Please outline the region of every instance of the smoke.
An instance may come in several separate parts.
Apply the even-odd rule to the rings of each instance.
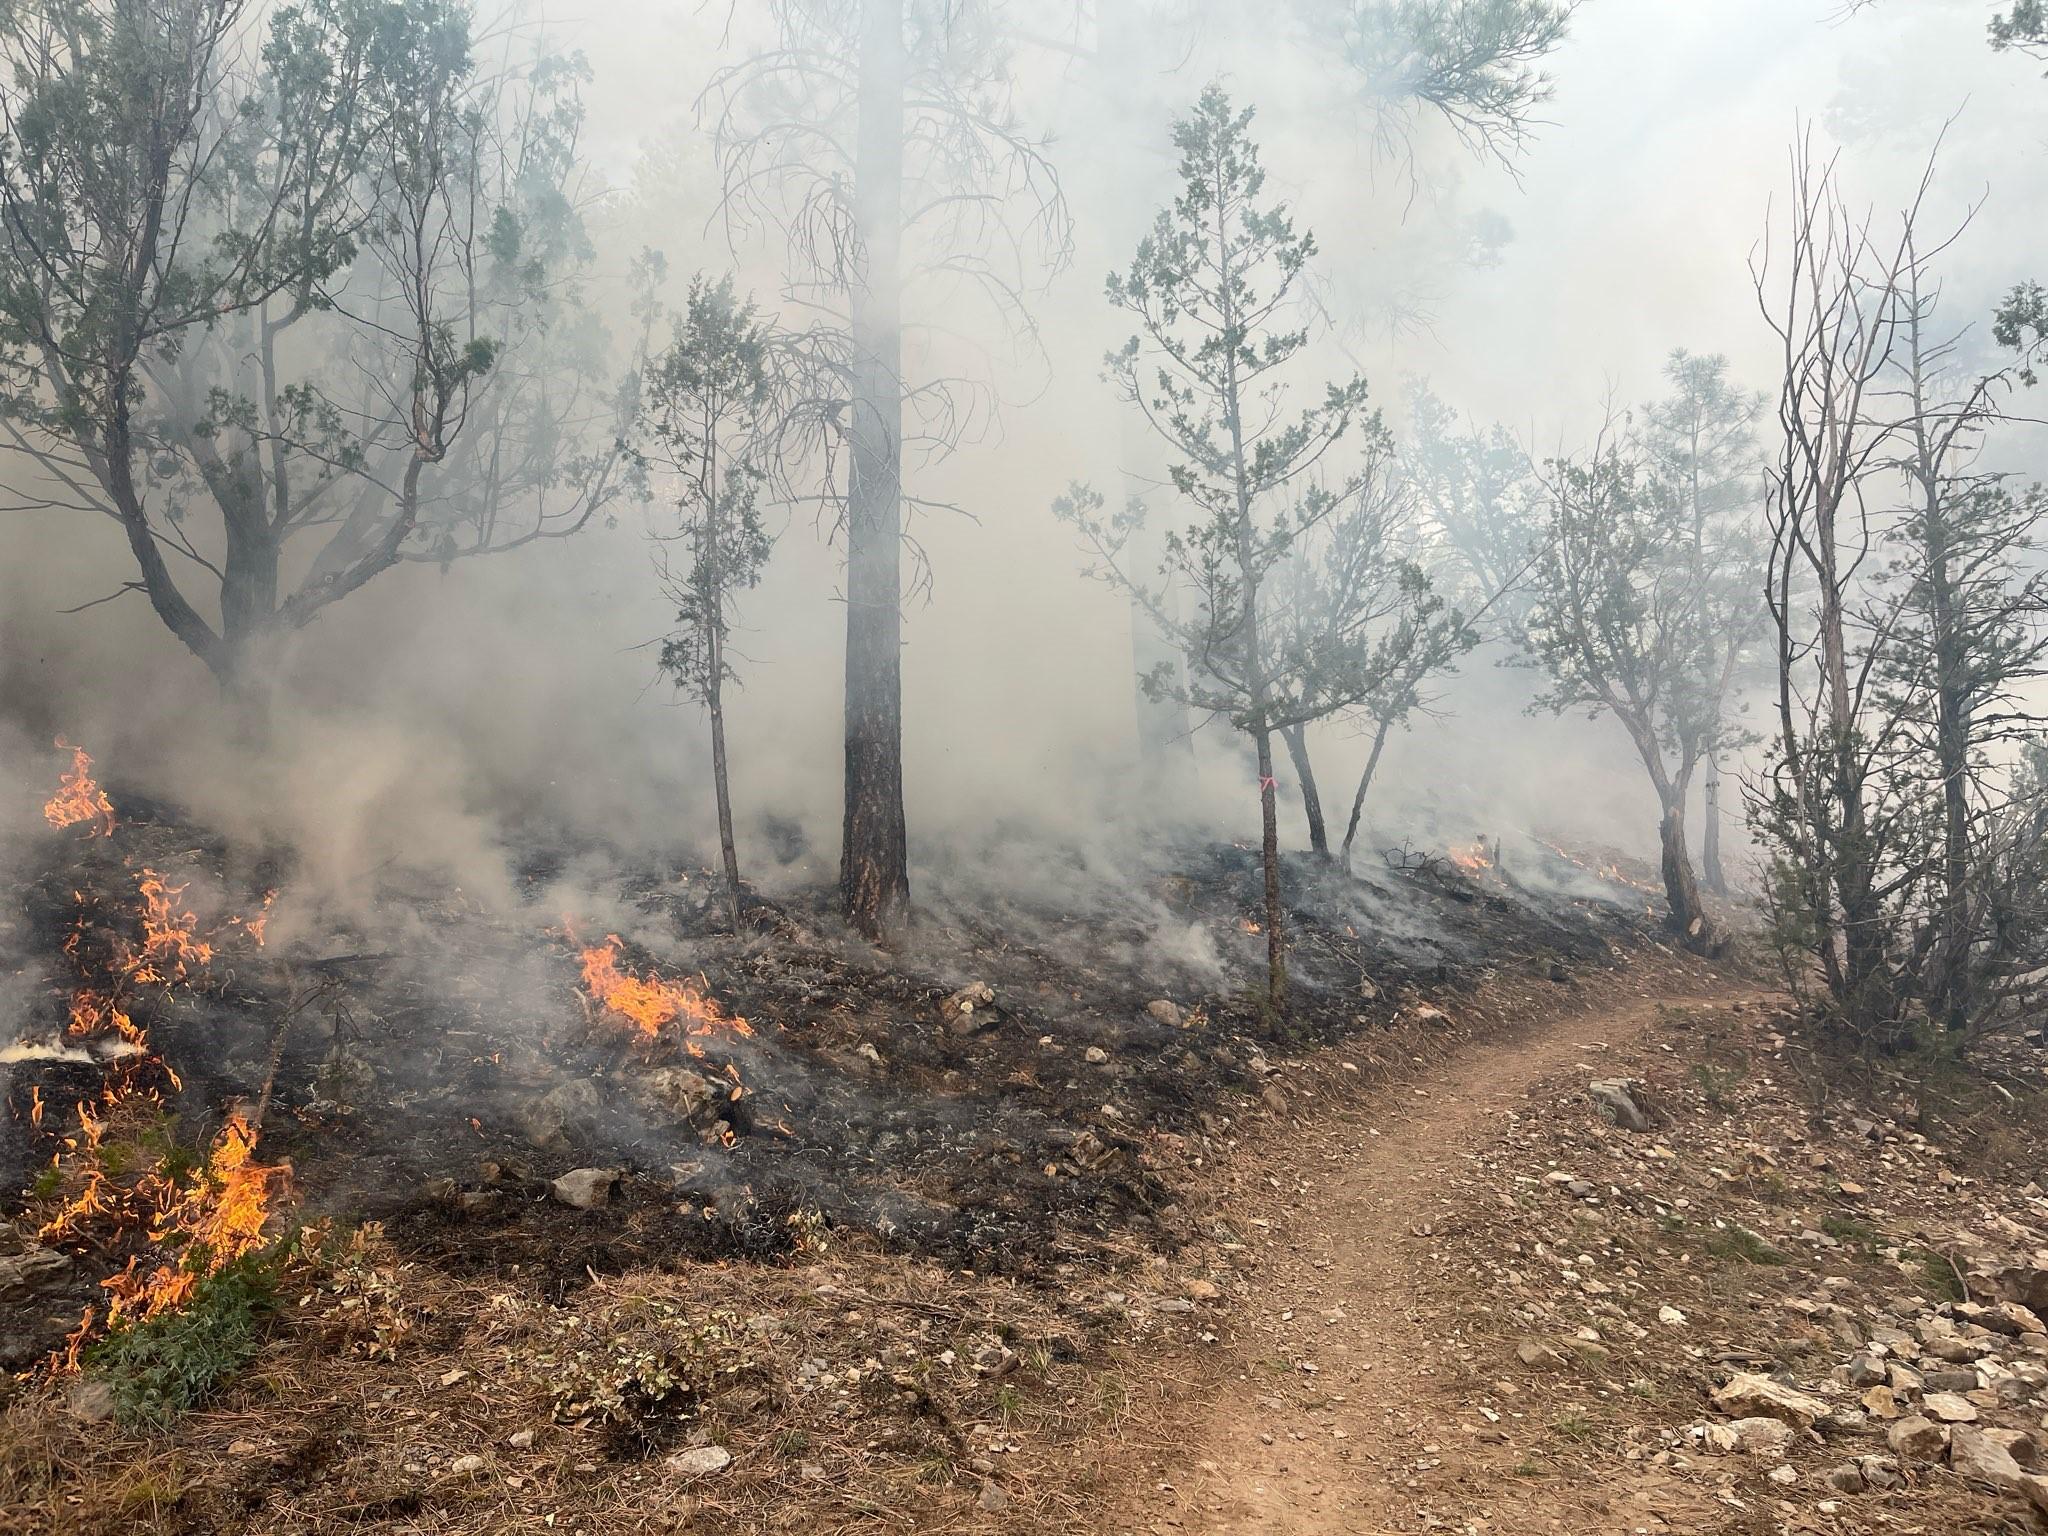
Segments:
[[[1538,454],[1585,440],[1606,395],[1649,397],[1671,347],[1729,353],[1739,382],[1768,388],[1772,362],[1747,273],[1799,114],[1817,116],[1879,208],[1897,201],[1948,116],[1940,184],[1958,212],[1992,188],[1952,267],[1952,312],[1975,315],[2026,269],[2041,157],[2010,155],[2048,122],[2048,97],[2028,62],[1990,53],[1973,3],[1884,7],[1841,21],[1835,1],[1717,0],[1716,4],[1584,7],[1553,66],[1558,89],[1517,177],[1474,161],[1439,122],[1417,118],[1411,164],[1373,155],[1342,68],[1304,21],[1250,24],[1254,9],[1204,7],[1174,47],[1093,61],[1019,44],[1020,110],[1050,124],[1078,230],[1073,268],[1031,299],[1037,350],[987,331],[958,340],[1007,400],[998,422],[944,461],[910,466],[921,492],[960,510],[924,514],[912,530],[932,579],[905,613],[905,759],[914,855],[941,918],[981,890],[1137,889],[1146,842],[1124,830],[1154,813],[1138,759],[1131,613],[1115,592],[1079,578],[1080,555],[1047,504],[1074,477],[1121,496],[1142,453],[1099,375],[1102,351],[1122,338],[1100,290],[1171,187],[1167,123],[1214,76],[1253,106],[1274,182],[1319,235],[1332,323],[1316,354],[1333,374],[1355,362],[1400,431],[1398,380],[1417,372],[1478,421],[1503,420]],[[612,855],[705,859],[713,847],[705,722],[657,680],[650,646],[670,623],[649,563],[659,505],[623,507],[615,524],[506,556],[389,572],[294,637],[276,672],[271,750],[251,755],[212,683],[131,590],[120,530],[96,513],[53,511],[0,514],[0,757],[9,826],[25,827],[62,762],[48,745],[60,733],[93,749],[111,786],[171,801],[252,845],[290,845],[311,903],[341,911],[393,867],[428,869],[490,905],[533,902],[521,850],[555,847],[557,900],[594,907]],[[550,24],[555,44],[588,53],[595,81],[584,143],[609,191],[589,211],[613,333],[627,336],[624,265],[647,246],[667,252],[673,302],[690,270],[738,267],[741,286],[774,303],[779,271],[757,237],[731,248],[715,210],[718,174],[692,85],[754,38],[749,15],[636,3]],[[1531,675],[1473,655],[1438,707],[1389,742],[1362,845],[1536,832],[1650,850],[1657,813],[1625,739],[1612,724],[1530,717]],[[840,548],[809,506],[786,510],[768,579],[745,600],[730,728],[744,870],[771,891],[828,881],[837,873],[841,603]],[[1256,828],[1254,777],[1225,724],[1199,728],[1180,821],[1226,837]],[[1311,733],[1325,800],[1339,829],[1369,744],[1340,722]],[[1213,974],[1217,955],[1158,909],[1157,961]],[[1024,852],[1033,841],[1084,851],[1084,863]]]

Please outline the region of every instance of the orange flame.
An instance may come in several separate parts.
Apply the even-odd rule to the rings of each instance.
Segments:
[[[622,942],[616,934],[608,935],[604,944],[581,949],[582,980],[590,995],[606,1008],[631,1022],[651,1038],[673,1021],[686,1019],[685,1036],[701,1038],[725,1031],[751,1037],[754,1031],[744,1018],[726,1013],[704,988],[700,980],[635,976],[619,967]],[[683,1042],[692,1055],[702,1056],[703,1050],[692,1037]]]
[[[241,1115],[233,1115],[213,1140],[203,1167],[187,1176],[165,1156],[144,1167],[114,1156],[109,1127],[118,1123],[122,1150],[161,1119],[163,1104],[156,1082],[180,1083],[170,1065],[150,1052],[146,1033],[130,1014],[138,987],[174,988],[211,964],[219,931],[202,939],[197,917],[180,902],[187,887],[170,885],[152,868],[137,873],[139,940],[92,926],[94,907],[83,892],[75,893],[76,915],[62,950],[79,972],[68,1012],[72,1036],[116,1036],[130,1048],[109,1071],[98,1104],[77,1103],[78,1131],[67,1137],[52,1164],[76,1192],[39,1227],[43,1239],[84,1239],[94,1232],[144,1232],[154,1252],[130,1257],[124,1269],[102,1283],[110,1295],[103,1319],[89,1307],[51,1367],[75,1370],[81,1348],[101,1329],[131,1317],[153,1318],[187,1303],[202,1280],[262,1245],[274,1198],[289,1185],[289,1165],[263,1165],[254,1159],[259,1130]],[[80,751],[60,793],[45,809],[53,826],[103,819],[94,836],[113,827],[111,807],[89,778],[90,759]],[[274,891],[256,918],[232,920],[260,947]],[[31,1102],[32,1121],[39,1125],[44,1107],[38,1093]]]
[[[87,825],[87,836],[111,835],[116,825],[113,804],[92,777],[92,758],[84,749],[69,746],[61,737],[54,742],[58,749],[73,752],[72,768],[61,776],[59,791],[44,804],[43,813],[48,824],[59,830],[76,825]]]
[[[290,1166],[257,1164],[254,1155],[260,1132],[238,1113],[231,1115],[214,1140],[206,1164],[194,1182],[181,1192],[165,1191],[166,1201],[150,1235],[158,1245],[175,1236],[181,1238],[177,1260],[159,1265],[146,1277],[139,1276],[137,1261],[103,1283],[110,1294],[108,1325],[132,1315],[148,1319],[186,1304],[201,1281],[262,1246],[274,1194],[289,1186]]]
[[[131,974],[135,982],[169,984],[184,979],[191,968],[206,966],[213,956],[213,946],[194,937],[198,920],[191,911],[179,911],[175,904],[189,886],[169,887],[153,869],[144,868],[138,881],[143,902],[142,921],[144,943],[139,962]]]
[[[1488,856],[1484,840],[1466,845],[1453,845],[1447,851],[1452,863],[1469,872],[1480,872],[1493,867],[1493,860]]]

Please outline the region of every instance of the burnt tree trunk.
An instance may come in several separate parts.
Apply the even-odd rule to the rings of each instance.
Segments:
[[[708,700],[716,809],[727,892],[728,914],[735,934],[739,933],[741,925],[741,890],[729,786],[724,713],[722,703],[722,685],[714,673],[708,692]],[[717,666],[721,647],[715,636],[712,642],[713,667]]]
[[[1360,823],[1363,807],[1393,723],[1392,717],[1381,717],[1377,723],[1371,752],[1358,782],[1351,807],[1346,831],[1341,847],[1341,861],[1347,870],[1351,868],[1351,852]]]
[[[1296,725],[1280,731],[1300,784],[1304,813],[1307,820],[1311,850],[1327,862],[1331,856],[1324,813],[1305,740],[1305,725]]]
[[[1689,849],[1684,810],[1698,758],[1687,751],[1674,773],[1666,763],[1653,726],[1645,715],[1634,713],[1620,716],[1638,750],[1657,795],[1662,814],[1659,828],[1660,870],[1665,890],[1669,925],[1689,950],[1705,955],[1715,952],[1721,946],[1704,906]]]
[[[859,119],[853,193],[854,213],[867,264],[851,295],[853,382],[850,416],[851,465],[848,511],[844,806],[841,888],[846,917],[867,937],[880,940],[900,928],[907,916],[909,892],[902,776],[901,685],[902,505],[901,270],[904,84],[903,0],[864,0],[858,64]]]
[[[723,608],[725,597],[722,587],[712,593],[706,635],[707,685],[704,694],[709,716],[716,811],[726,885],[728,914],[735,936],[741,931],[741,889],[730,795],[723,697],[724,657]],[[710,533],[704,557],[714,571],[722,568],[716,545],[721,531],[719,507],[715,493],[705,511]]]
[[[1706,913],[1689,853],[1682,802],[1666,805],[1660,827],[1661,873],[1666,893],[1670,925],[1689,949],[1704,953],[1710,951],[1717,942]]]

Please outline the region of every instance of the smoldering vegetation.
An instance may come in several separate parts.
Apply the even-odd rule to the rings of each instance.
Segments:
[[[4,1364],[66,1373],[312,1230],[370,1221],[406,1260],[567,1298],[598,1276],[700,1260],[782,1261],[839,1242],[1040,1284],[1197,1236],[1187,1182],[1289,1101],[1277,1062],[1335,1042],[1368,1071],[1460,1034],[1459,1007],[1493,983],[1546,994],[1661,945],[1719,963],[1746,930],[1853,1050],[2012,1031],[2043,968],[2043,633],[2029,395],[2048,323],[2017,248],[2032,164],[1977,208],[1948,190],[2011,156],[1924,68],[1877,122],[1850,78],[1909,46],[1987,73],[2045,45],[2025,30],[1971,52],[1926,16],[1745,14],[1754,49],[1688,12],[1670,50],[1714,62],[1660,119],[1643,73],[1677,69],[1623,10],[1540,0],[1290,0],[1282,5],[784,0],[721,11],[626,5],[589,19],[447,1],[51,3],[0,17],[0,451],[0,1099]],[[1762,106],[1794,134],[1792,211],[1748,136]]]

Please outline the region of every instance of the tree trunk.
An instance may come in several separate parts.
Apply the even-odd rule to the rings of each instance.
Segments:
[[[711,681],[707,690],[717,817],[727,892],[728,913],[735,935],[741,930],[741,890],[729,786],[722,688],[719,670],[722,666],[721,645],[714,634],[711,645]]]
[[[1718,753],[1707,758],[1703,797],[1703,836],[1701,877],[1707,889],[1717,896],[1726,896],[1729,890],[1722,858],[1721,797],[1722,781]]]
[[[1942,787],[1943,817],[1940,900],[1935,918],[1937,937],[1927,998],[1930,1014],[1948,1031],[1966,1030],[1972,1010],[1969,970],[1971,919],[1969,910],[1970,820],[1968,790],[1973,722],[1968,688],[1972,662],[1957,610],[1954,537],[1940,464],[1928,434],[1928,408],[1922,364],[1921,307],[1916,303],[1910,312],[1909,353],[1912,386],[1914,459],[1911,470],[1921,495],[1935,696],[1935,756]]]
[[[1341,862],[1348,871],[1351,867],[1351,850],[1360,824],[1362,809],[1393,723],[1392,716],[1381,717],[1377,723],[1372,749],[1356,788],[1341,849]]]
[[[1306,745],[1304,725],[1296,725],[1280,731],[1300,784],[1304,812],[1307,820],[1311,850],[1327,862],[1331,857],[1323,809]]]
[[[851,465],[848,516],[844,809],[841,887],[846,915],[870,939],[881,939],[902,927],[909,900],[901,741],[901,441],[902,415],[900,289],[904,91],[903,0],[864,0],[858,67],[859,121],[852,201],[867,268],[851,294],[853,381],[850,414]]]
[[[1682,802],[1667,804],[1660,827],[1661,869],[1669,910],[1669,923],[1688,948],[1700,953],[1711,952],[1717,941],[1701,899],[1688,848]]]
[[[1277,794],[1270,731],[1261,726],[1254,731],[1260,780],[1262,827],[1262,860],[1268,967],[1268,1002],[1275,1024],[1284,1016],[1287,1000],[1287,974],[1277,821]]]

